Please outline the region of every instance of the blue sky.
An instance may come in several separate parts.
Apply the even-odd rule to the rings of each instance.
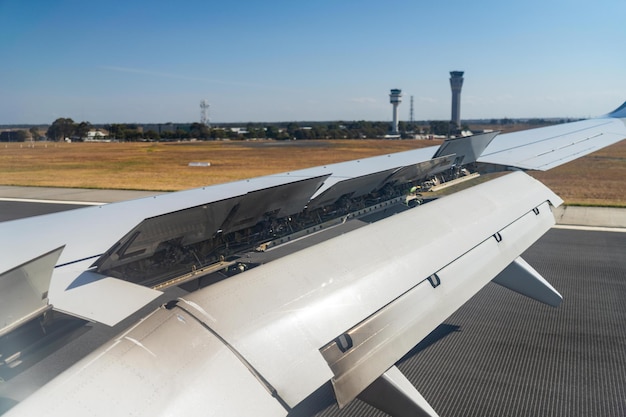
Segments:
[[[392,114],[388,96],[390,88],[401,88],[405,98],[399,109],[401,121],[409,118],[410,96],[414,96],[415,120],[444,120],[450,118],[449,70],[465,70],[462,98],[462,118],[543,117],[588,117],[606,113],[626,101],[626,2],[622,0],[581,1],[577,0],[478,1],[418,1],[414,0],[358,1],[172,1],[0,0],[0,124],[50,123],[60,116],[95,123],[121,122],[199,122],[201,99],[209,101],[212,122],[319,120],[389,120]]]

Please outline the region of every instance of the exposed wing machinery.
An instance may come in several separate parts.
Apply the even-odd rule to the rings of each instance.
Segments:
[[[166,252],[160,261],[154,261],[155,268],[149,268],[137,276],[126,270],[116,273],[121,278],[149,285],[159,281],[157,269],[167,276],[178,272],[181,265],[197,263],[197,256],[211,256],[203,252],[212,251],[217,248],[199,244],[195,249],[199,254],[193,254],[187,263],[182,259],[185,255],[182,248],[210,241],[218,234],[224,235],[248,228],[273,217],[285,217],[302,211],[312,194],[316,191],[327,176],[321,176],[308,179],[300,179],[276,186],[256,190],[242,195],[238,195],[150,218],[144,220],[131,230],[95,262],[98,269],[106,272],[153,257],[158,252]],[[216,254],[211,259],[220,257]]]

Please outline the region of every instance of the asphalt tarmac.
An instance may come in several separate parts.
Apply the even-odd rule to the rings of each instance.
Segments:
[[[525,253],[524,258],[562,293],[564,300],[559,308],[551,308],[490,283],[399,362],[399,367],[442,417],[463,416],[626,416],[626,270],[626,233],[552,229]],[[21,373],[0,384],[0,409],[24,398],[32,391],[132,323],[133,317],[112,329],[101,325],[88,325],[81,335]],[[325,385],[289,415],[294,416],[384,416],[384,414],[357,400],[340,411],[334,403],[330,385]],[[66,204],[20,203],[13,201],[0,201],[0,221],[76,207]],[[147,306],[141,315],[155,307]],[[177,294],[166,294],[171,298]]]
[[[559,308],[552,308],[490,283],[406,356],[398,366],[442,417],[533,416],[556,416],[585,417],[589,416],[626,417],[626,275],[626,233],[552,229],[522,256],[561,292],[565,300]],[[333,404],[330,388],[318,391],[317,404],[308,406],[319,416],[382,416],[387,415],[357,400],[341,411]]]

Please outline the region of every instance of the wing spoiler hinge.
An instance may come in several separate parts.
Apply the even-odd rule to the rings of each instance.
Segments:
[[[495,277],[492,281],[504,287],[533,299],[553,307],[558,307],[562,300],[561,294],[531,266],[520,257],[519,257]]]
[[[438,415],[423,397],[401,372],[395,365],[377,379],[363,391],[359,394],[358,398],[363,401],[384,412],[394,417],[437,417]]]

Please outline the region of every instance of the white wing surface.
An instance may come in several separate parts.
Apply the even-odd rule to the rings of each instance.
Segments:
[[[478,159],[478,162],[531,170],[547,170],[583,156],[620,141],[626,137],[626,102],[616,110],[603,117],[547,127],[499,135],[490,143]]]
[[[520,255],[555,223],[550,209],[561,200],[541,184],[522,173],[515,173],[353,231],[208,287],[164,307],[60,377],[57,383],[49,384],[24,403],[16,407],[11,415],[71,415],[81,409],[81,415],[115,415],[130,412],[134,415],[194,415],[239,416],[252,409],[257,416],[283,416],[323,384],[332,380],[339,405],[345,405],[393,366],[395,362]],[[55,398],[53,408],[44,398]],[[106,397],[108,407],[99,406]]]

